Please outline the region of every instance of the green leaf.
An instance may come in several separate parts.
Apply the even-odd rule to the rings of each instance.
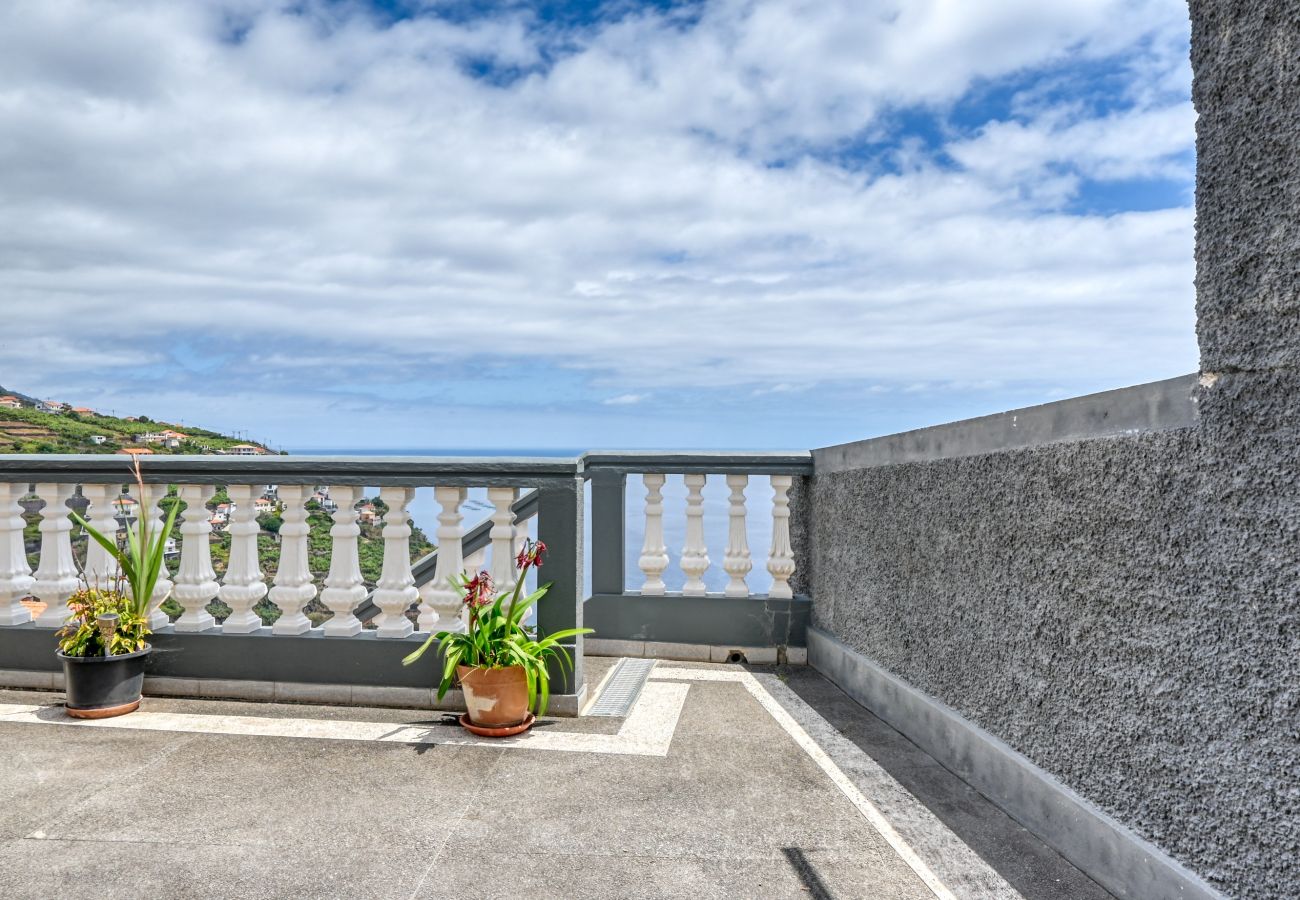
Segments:
[[[438,639],[437,635],[431,634],[421,646],[416,650],[404,657],[402,661],[403,666],[409,665],[419,660],[431,645]]]

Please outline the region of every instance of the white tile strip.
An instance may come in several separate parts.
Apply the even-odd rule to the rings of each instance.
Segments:
[[[467,746],[507,747],[530,750],[666,757],[689,689],[689,684],[647,684],[638,703],[617,734],[585,734],[534,728],[521,736],[499,739],[478,738],[453,727],[338,720],[169,713],[138,711],[123,717],[93,720],[73,719],[59,707],[0,704],[0,722],[256,736]]]
[[[736,682],[744,687],[821,769],[937,897],[947,900],[1021,900],[1021,895],[922,804],[862,750],[844,736],[774,675],[755,675],[743,670],[708,670],[659,666],[651,675],[651,683],[669,680]]]

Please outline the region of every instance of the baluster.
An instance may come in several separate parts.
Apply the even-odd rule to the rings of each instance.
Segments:
[[[753,569],[747,537],[745,489],[748,482],[748,476],[744,474],[728,474],[725,480],[730,489],[729,506],[729,529],[728,542],[724,557],[723,567],[730,577],[724,592],[725,596],[744,597],[749,596],[749,588],[744,577]]]
[[[460,506],[468,494],[464,487],[437,486],[434,492],[441,509],[438,518],[440,524],[437,531],[438,551],[433,579],[421,588],[420,594],[424,601],[421,614],[421,630],[465,631],[465,626],[460,616],[461,599],[459,591],[451,580],[461,574],[464,566]]]
[[[644,595],[662,595],[666,592],[662,576],[669,563],[669,556],[664,542],[663,523],[663,500],[661,491],[666,479],[665,474],[643,474],[642,480],[646,490],[645,509],[645,531],[642,551],[639,561],[639,567],[647,577],[640,591]]]
[[[474,551],[464,559],[463,567],[465,571],[476,573],[483,570],[487,567],[487,548],[485,547]]]
[[[71,614],[66,601],[79,587],[79,577],[72,551],[70,536],[72,526],[67,505],[75,486],[71,484],[40,483],[36,485],[36,493],[45,503],[40,512],[41,520],[39,527],[41,535],[40,556],[31,591],[39,599],[47,604],[46,609],[34,621],[38,627],[61,627]]]
[[[172,591],[174,597],[183,610],[173,625],[174,632],[201,632],[214,628],[217,622],[205,607],[218,596],[219,587],[211,559],[210,536],[212,530],[206,505],[215,493],[215,487],[199,485],[180,485],[178,489],[179,497],[186,505],[179,530],[182,536],[181,556]]]
[[[111,541],[117,541],[118,527],[116,502],[121,495],[121,484],[82,484],[81,494],[88,502],[85,517],[90,526]],[[87,548],[83,573],[88,585],[108,589],[116,587],[121,574],[117,559],[87,534]]]
[[[686,525],[685,543],[681,556],[681,568],[687,577],[682,594],[702,596],[706,591],[705,583],[702,579],[710,564],[704,539],[703,526],[703,499],[702,492],[708,476],[701,474],[686,474],[683,479],[687,488]]]
[[[231,536],[230,555],[226,573],[219,590],[219,598],[233,610],[222,625],[222,632],[240,634],[257,632],[262,626],[261,619],[252,608],[267,594],[267,586],[264,581],[264,573],[260,570],[257,541],[260,530],[254,506],[254,488],[250,485],[229,485],[227,490],[232,506],[228,531]]]
[[[24,538],[25,522],[22,517],[22,507],[17,501],[27,493],[25,484],[0,483],[0,625],[17,625],[32,621],[31,611],[19,601],[30,594],[34,581],[27,560]]]
[[[160,607],[171,593],[174,585],[164,556],[157,580],[151,595],[149,610],[149,627],[154,630],[168,625],[170,621],[166,613],[161,611]],[[140,515],[147,515],[151,510],[157,513],[156,526],[149,531],[151,536],[161,533],[166,524],[167,510],[162,504],[169,491],[168,485],[145,485],[145,496],[140,497]],[[171,535],[164,535],[164,543]]]
[[[415,628],[405,613],[419,597],[410,565],[410,528],[407,508],[415,494],[414,488],[382,487],[379,496],[388,507],[383,526],[384,554],[381,576],[373,595],[373,602],[383,611],[376,621],[377,629],[376,636],[380,638],[403,638],[411,635]]]
[[[285,485],[278,488],[278,497],[283,505],[279,564],[268,598],[280,609],[281,614],[272,627],[272,634],[292,635],[303,634],[311,629],[311,621],[302,610],[318,593],[308,566],[308,540],[309,530],[305,501],[310,492],[307,487],[300,485]]]
[[[491,541],[491,577],[498,593],[508,593],[514,589],[516,572],[515,529],[512,505],[517,498],[517,489],[508,487],[493,487],[488,489],[488,498],[495,508],[491,519],[493,524],[489,534]],[[465,567],[470,571],[477,571],[482,564],[481,559],[476,563]]]
[[[768,597],[788,599],[793,596],[789,581],[796,568],[790,537],[789,520],[790,516],[788,492],[792,484],[792,475],[773,475],[770,480],[774,490],[773,507],[773,534],[767,569],[774,579]]]
[[[367,592],[359,566],[358,539],[360,533],[355,506],[362,497],[362,488],[355,486],[330,486],[330,495],[337,505],[332,515],[334,523],[330,531],[332,541],[330,567],[320,601],[335,614],[322,628],[326,636],[349,637],[360,633],[363,627],[354,610],[365,600]]]
[[[514,536],[512,540],[512,551],[511,555],[512,559],[517,559],[520,553],[525,549],[530,536],[528,521],[522,521],[515,524],[514,529]]]

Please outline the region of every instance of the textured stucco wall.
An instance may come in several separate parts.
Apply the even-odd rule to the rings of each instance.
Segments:
[[[1213,501],[1220,482],[1207,465],[1200,431],[1187,429],[1138,436],[1106,438],[958,459],[871,468],[816,477],[814,489],[815,621],[855,649],[979,725],[1233,897],[1296,897],[1300,876],[1286,792],[1296,776],[1294,686],[1300,683],[1300,656],[1278,659],[1285,620],[1264,615],[1242,586],[1232,583],[1243,541],[1220,546],[1215,537]]]
[[[1300,365],[1300,229],[1296,228],[1300,197],[1300,4],[1294,0],[1191,0],[1193,97],[1197,110],[1197,236],[1196,245],[1198,334],[1204,372],[1255,370]]]
[[[1300,898],[1300,2],[1192,0],[1194,97],[1198,109],[1197,304],[1202,370],[1195,427],[817,474],[811,489],[814,621],[866,656],[985,728],[1233,898]]]

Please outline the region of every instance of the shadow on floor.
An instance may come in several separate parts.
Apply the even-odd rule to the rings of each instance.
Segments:
[[[782,852],[797,876],[806,889],[811,900],[833,900],[833,896],[802,850],[796,847],[782,848]]]
[[[1112,895],[969,785],[940,764],[896,730],[853,700],[811,667],[790,667],[781,671],[789,687],[840,732],[873,759],[1028,900],[1115,900]],[[787,858],[798,871],[798,864],[786,850]]]

